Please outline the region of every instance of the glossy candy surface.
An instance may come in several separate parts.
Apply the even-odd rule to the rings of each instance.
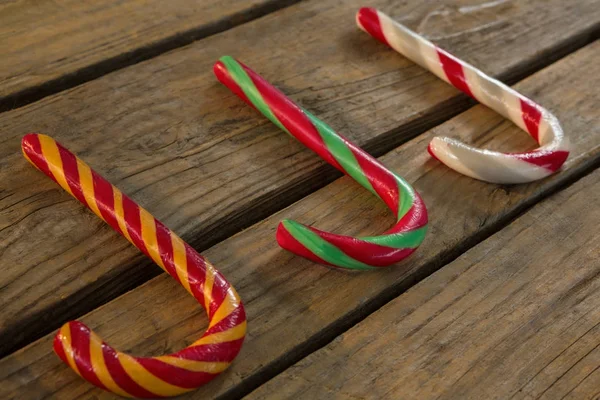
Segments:
[[[372,36],[423,67],[429,70],[442,79],[505,117],[527,132],[539,143],[540,147],[531,151],[519,153],[507,153],[478,149],[448,137],[436,137],[430,143],[428,149],[431,155],[451,168],[467,176],[494,183],[521,183],[533,181],[550,175],[562,167],[568,156],[568,144],[558,120],[548,111],[504,84],[439,48],[426,39],[396,22],[380,11],[370,8],[362,8],[357,13],[356,20],[359,27]]]
[[[378,236],[355,238],[330,233],[289,220],[281,221],[277,231],[277,240],[281,247],[318,263],[347,269],[364,270],[391,265],[410,255],[423,241],[427,226],[427,213],[424,203],[416,191],[400,177],[387,169],[375,159],[308,112],[295,104],[282,93],[253,71],[233,58],[227,56],[222,58],[214,65],[214,72],[220,81],[247,103],[259,111],[281,129],[294,137],[340,171],[348,175],[383,201],[396,214],[397,222],[390,230]]]
[[[94,171],[76,156],[47,135],[29,134],[22,139],[22,150],[28,160],[125,237],[175,279],[205,308],[209,319],[209,327],[202,337],[186,348],[173,354],[155,357],[134,357],[118,351],[111,347],[80,321],[71,321],[62,326],[54,339],[54,350],[63,361],[82,377],[94,385],[122,396],[147,398],[177,395],[194,389],[209,381],[227,368],[240,351],[246,332],[246,318],[244,308],[235,290],[209,262],[160,222]]]

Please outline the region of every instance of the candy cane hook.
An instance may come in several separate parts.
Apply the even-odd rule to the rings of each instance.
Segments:
[[[122,396],[147,398],[177,395],[194,389],[209,381],[227,368],[239,352],[246,333],[246,320],[244,308],[235,290],[212,265],[192,248],[160,222],[94,171],[90,167],[61,145],[46,135],[28,134],[22,140],[22,150],[28,161],[55,181],[70,194],[80,201],[153,260],[181,284],[205,309],[209,318],[209,327],[202,337],[186,348],[173,354],[156,357],[134,357],[115,350],[81,322],[71,321],[62,326],[54,340],[54,349],[58,356],[79,375],[94,385]]]
[[[231,57],[225,56],[214,65],[214,72],[219,80],[248,104],[254,107],[280,128],[297,139],[329,163],[352,178],[386,203],[398,218],[393,228],[379,236],[356,238],[329,233],[289,220],[281,221],[277,231],[277,239],[280,246],[296,254],[322,264],[350,269],[363,270],[387,266],[409,256],[421,243],[425,236],[427,221],[427,212],[424,204],[417,192],[406,182],[361,149],[333,131],[330,127],[305,110],[296,105],[282,93],[257,74]]]
[[[505,153],[478,149],[451,138],[437,137],[430,142],[428,150],[432,156],[456,171],[474,178],[495,183],[522,183],[537,180],[550,175],[559,170],[569,155],[568,144],[557,118],[545,109],[499,81],[492,78],[470,65],[439,48],[429,41],[396,22],[380,11],[370,8],[361,8],[358,12],[356,18],[359,27],[372,36],[423,67],[429,70],[442,79],[505,117],[527,132],[539,143],[540,147],[532,151],[520,153]]]

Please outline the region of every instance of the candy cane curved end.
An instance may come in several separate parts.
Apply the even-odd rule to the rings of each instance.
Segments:
[[[425,205],[417,192],[403,179],[389,170],[367,153],[336,132],[309,112],[296,105],[282,93],[249,68],[231,57],[222,57],[214,66],[215,75],[226,86],[248,104],[258,110],[280,128],[297,139],[329,163],[350,177],[384,201],[396,216],[397,222],[390,230],[379,236],[357,238],[330,233],[289,220],[281,221],[277,231],[277,239],[280,246],[296,254],[325,265],[356,270],[365,270],[391,265],[410,255],[423,241],[427,226],[427,213]]]
[[[561,168],[569,155],[568,144],[558,120],[548,111],[504,84],[463,61],[458,59],[419,35],[393,20],[382,12],[372,8],[361,8],[356,15],[357,24],[362,30],[423,67],[429,70],[442,79],[510,120],[529,134],[539,143],[540,147],[531,151],[519,153],[507,153],[478,149],[451,138],[437,137],[430,142],[428,150],[431,155],[449,167],[465,175],[488,182],[508,184],[529,182],[549,176]]]
[[[178,395],[194,389],[209,381],[227,368],[240,351],[246,332],[246,318],[244,308],[235,290],[213,266],[191,247],[146,211],[108,182],[72,153],[47,135],[29,134],[22,138],[22,150],[25,157],[37,168],[54,180],[70,194],[80,201],[147,255],[181,284],[205,309],[209,318],[209,327],[202,337],[184,349],[169,355],[154,357],[135,357],[115,350],[81,322],[73,321],[63,324],[52,343],[56,354],[81,377],[100,388],[126,397],[152,398]]]

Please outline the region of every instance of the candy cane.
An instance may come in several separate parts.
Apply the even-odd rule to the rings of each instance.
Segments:
[[[417,192],[399,176],[388,170],[375,159],[345,138],[334,132],[331,128],[307,111],[299,107],[261,77],[246,66],[228,56],[222,58],[214,65],[214,72],[219,80],[248,104],[254,107],[280,128],[297,139],[329,163],[352,178],[386,203],[398,218],[393,228],[379,236],[356,238],[329,233],[289,220],[281,221],[277,231],[277,239],[280,246],[296,254],[322,264],[350,269],[363,270],[390,265],[410,255],[422,242],[426,233],[427,213],[425,206]]]
[[[192,248],[160,222],[94,171],[86,164],[50,137],[38,134],[27,134],[22,141],[22,149],[25,156],[33,165],[54,180],[65,190],[85,205],[148,256],[180,283],[205,309],[209,318],[209,327],[202,337],[185,349],[169,355],[148,358],[131,356],[115,350],[81,322],[71,321],[62,326],[54,340],[54,349],[58,356],[79,375],[94,385],[122,396],[147,398],[177,395],[194,389],[207,382],[226,369],[240,351],[246,333],[246,320],[244,308],[235,290],[213,266]]]
[[[356,18],[358,26],[372,36],[423,67],[428,69],[443,80],[499,113],[527,132],[542,146],[529,152],[517,153],[504,153],[474,148],[454,139],[436,137],[429,143],[428,150],[431,155],[451,168],[467,176],[494,183],[523,183],[543,178],[559,170],[568,157],[568,144],[557,118],[548,111],[499,81],[492,78],[470,65],[458,59],[417,34],[396,22],[381,12],[372,8],[361,8],[358,12]]]

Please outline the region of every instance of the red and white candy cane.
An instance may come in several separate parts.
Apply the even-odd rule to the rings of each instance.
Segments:
[[[115,350],[81,322],[71,321],[62,326],[54,339],[54,349],[58,356],[79,375],[96,386],[122,396],[147,398],[173,396],[195,389],[212,379],[227,368],[240,351],[246,332],[246,318],[244,308],[235,290],[220,273],[202,256],[159,221],[99,175],[72,153],[50,137],[38,134],[28,134],[22,140],[22,149],[25,156],[34,166],[46,174],[154,261],[180,283],[205,309],[209,318],[209,327],[202,337],[183,350],[169,355],[154,357],[134,357]]]
[[[550,175],[562,167],[568,156],[568,144],[557,118],[545,109],[499,81],[490,77],[474,67],[458,59],[419,35],[393,20],[382,12],[372,8],[361,8],[358,12],[356,18],[359,27],[372,36],[457,88],[505,117],[527,132],[539,143],[540,147],[531,151],[520,153],[507,153],[478,149],[451,138],[437,137],[430,142],[428,149],[431,155],[451,168],[467,176],[494,183],[522,183],[537,180]]]

